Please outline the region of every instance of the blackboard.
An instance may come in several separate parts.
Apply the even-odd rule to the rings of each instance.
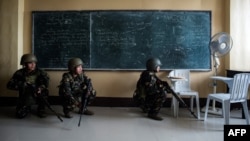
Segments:
[[[84,62],[85,69],[94,70],[141,70],[145,69],[145,61],[151,57],[159,57],[162,63],[162,70],[180,69],[203,70],[211,70],[211,58],[210,54],[209,43],[211,36],[211,11],[168,11],[146,10],[111,10],[105,11],[32,11],[33,28],[32,47],[33,53],[38,57],[38,64],[41,68],[48,69],[66,69],[68,59],[75,57],[80,57]]]

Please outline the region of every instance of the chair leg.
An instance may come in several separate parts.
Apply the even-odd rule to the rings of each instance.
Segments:
[[[176,115],[177,119],[179,115],[179,100],[178,102],[176,98],[175,101],[176,99]]]
[[[204,118],[204,122],[205,121],[207,120],[208,108],[209,110],[210,97],[209,96],[207,97],[206,106]]]
[[[229,124],[230,114],[230,102],[228,101],[224,101],[222,102],[222,106],[223,112],[222,110],[224,117],[225,121],[225,125],[228,125]]]
[[[197,116],[199,120],[200,118],[200,110],[199,99],[198,95],[194,98],[196,98],[196,102]]]
[[[246,124],[249,125],[249,114],[247,105],[247,101],[243,102],[242,101],[242,105],[244,112],[244,113],[246,120]]]
[[[178,115],[178,106],[177,108],[178,103],[176,98],[174,97],[172,97],[172,104],[171,105],[173,109],[174,115],[174,117],[177,117]]]
[[[193,99],[196,97],[192,96],[190,98],[190,108],[193,113],[193,111],[194,103],[193,105],[194,101]]]

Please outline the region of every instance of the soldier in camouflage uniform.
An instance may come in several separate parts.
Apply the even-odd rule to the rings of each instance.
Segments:
[[[45,110],[45,104],[44,99],[48,98],[48,93],[49,77],[47,73],[36,66],[37,60],[36,56],[32,54],[24,54],[21,58],[20,65],[24,66],[23,67],[15,72],[12,77],[7,84],[7,88],[12,90],[16,90],[19,91],[19,95],[18,102],[16,109],[16,116],[19,118],[23,118],[27,116],[30,113],[32,105],[37,104],[37,115],[42,118],[42,117],[46,117]]]
[[[77,107],[79,108],[79,113],[81,114],[82,113],[86,115],[93,115],[94,113],[86,108],[85,106],[84,108],[81,106],[88,105],[93,101],[96,96],[96,92],[93,88],[89,78],[86,76],[83,70],[83,63],[81,59],[79,58],[73,58],[68,61],[68,68],[69,72],[67,72],[62,75],[62,79],[59,86],[59,94],[62,100],[63,111],[65,115],[66,118],[70,118],[72,117],[71,112],[72,111]],[[84,110],[82,112],[81,109],[83,109]],[[87,100],[86,102],[85,104],[85,100]]]
[[[168,83],[165,81],[161,81],[156,75],[156,73],[160,71],[161,61],[157,58],[152,58],[148,60],[147,61],[146,66],[147,70],[143,71],[141,74],[139,79],[137,83],[137,87],[133,96],[133,99],[137,106],[138,106],[144,111],[142,112],[148,113],[148,117],[155,120],[162,120],[162,118],[158,116],[158,114],[164,102],[165,102],[167,93],[170,92]]]

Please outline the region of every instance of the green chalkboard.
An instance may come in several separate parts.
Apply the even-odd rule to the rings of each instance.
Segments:
[[[110,10],[106,11],[49,11],[43,12],[33,11],[33,50],[38,58],[40,67],[47,69],[67,69],[67,60],[72,57],[79,57],[83,59],[85,63],[85,69],[94,70],[140,70],[145,69],[145,63],[148,58],[153,57],[159,57],[164,65],[160,68],[164,70],[178,69],[207,70],[211,70],[211,59],[209,47],[209,43],[211,36],[211,11],[168,11],[146,10],[124,10],[120,11]]]
[[[55,11],[53,12],[33,12],[33,50],[38,60],[38,63],[41,68],[62,69],[67,68],[67,62],[70,58],[75,56],[83,59],[85,63],[86,67],[89,67],[90,57],[90,41],[89,43],[90,38],[89,33],[90,32],[89,25],[90,27],[89,13],[87,12],[76,11],[64,12]]]

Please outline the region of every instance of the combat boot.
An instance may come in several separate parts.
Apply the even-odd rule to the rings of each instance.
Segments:
[[[91,111],[87,109],[85,110],[84,110],[83,114],[86,115],[94,115],[94,112]]]
[[[66,118],[72,118],[73,117],[70,112],[64,112]]]
[[[64,116],[67,118],[72,118],[73,117],[70,112],[69,110],[63,110]]]
[[[160,121],[164,119],[163,118],[158,116],[156,115],[158,114],[148,114],[148,117],[152,119]]]
[[[38,110],[37,112],[37,116],[41,118],[45,118],[47,115],[45,112],[45,110]]]
[[[71,115],[71,111],[75,110],[70,106],[64,106],[63,109],[64,116],[67,118],[71,118],[74,116]]]
[[[42,104],[40,103],[37,108],[37,116],[41,118],[45,118],[47,116],[45,112],[45,108],[44,104]]]
[[[31,109],[31,107],[29,106],[17,106],[16,111],[16,117],[20,119],[24,118],[25,117],[30,113]]]

